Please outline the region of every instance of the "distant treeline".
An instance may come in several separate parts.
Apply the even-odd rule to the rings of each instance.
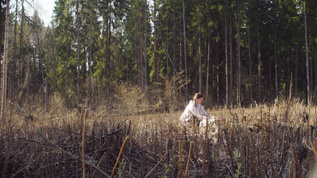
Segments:
[[[188,0],[156,0],[152,1],[140,0],[89,0],[56,0],[53,19],[50,25],[45,27],[37,11],[31,16],[26,16],[25,7],[26,0],[10,0],[8,61],[7,99],[22,102],[30,102],[30,96],[37,96],[48,104],[49,97],[54,93],[62,95],[69,108],[84,102],[92,103],[101,98],[109,98],[115,94],[117,83],[122,82],[140,87],[150,97],[157,99],[162,94],[156,90],[162,87],[168,80],[175,89],[174,91],[188,99],[196,92],[203,92],[208,104],[248,105],[251,103],[272,102],[277,96],[296,97],[310,101],[317,101],[314,94],[317,84],[317,1],[313,0],[284,1],[276,0],[202,0],[198,1]],[[5,18],[6,0],[1,0],[0,19],[1,54],[4,48]]]

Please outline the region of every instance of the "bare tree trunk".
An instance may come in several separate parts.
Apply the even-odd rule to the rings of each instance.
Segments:
[[[239,4],[239,0],[237,2],[238,13],[237,14],[238,32],[238,37],[237,50],[238,66],[238,80],[237,97],[237,102],[240,107],[241,103],[241,63],[240,46],[240,13]]]
[[[261,71],[262,70],[261,67],[262,64],[261,59],[261,41],[260,41],[261,39],[259,29],[258,31],[258,78],[259,94],[259,102],[261,105],[262,101],[262,87],[261,80],[262,76]]]
[[[186,28],[185,13],[185,5],[184,0],[182,1],[183,9],[183,27],[184,43],[184,59],[185,75],[185,80],[186,84],[185,85],[186,89],[186,93],[187,99],[189,99],[188,94],[188,77],[187,62],[186,41],[186,30],[185,26]]]
[[[219,105],[220,101],[220,77],[219,62],[219,43],[220,42],[216,41],[217,45],[216,46],[216,62],[215,60],[216,67],[215,65],[216,73],[216,90],[215,94],[216,93],[217,102]],[[226,59],[228,59],[227,57]]]
[[[19,52],[19,58],[18,56],[19,64],[19,68],[18,83],[18,87],[17,87],[19,90],[20,86],[21,81],[20,81],[22,78],[23,69],[22,58],[22,51],[23,37],[24,17],[24,0],[22,0],[22,13],[21,22],[20,37]],[[22,103],[19,103],[21,107],[22,107]]]
[[[274,96],[270,94],[273,93],[272,78],[272,59],[273,58],[269,57],[269,80],[268,78],[269,86],[269,91],[265,94],[267,94],[268,97],[269,95],[270,101],[272,101],[274,100]],[[271,54],[271,48],[269,51],[269,54]]]
[[[14,41],[13,56],[12,63],[13,61],[12,77],[11,75],[12,79],[11,86],[12,86],[11,91],[11,99],[14,99],[15,95],[15,89],[14,85],[15,87],[16,71],[16,63],[17,57],[16,59],[17,42],[16,44],[17,38],[17,26],[18,20],[17,22],[18,10],[18,0],[16,0],[16,11],[15,16],[14,33]]]
[[[225,35],[225,43],[224,41],[225,45],[225,70],[226,86],[226,104],[228,108],[229,106],[229,69],[228,52],[228,42],[227,44],[228,39],[227,22],[227,10],[226,12],[227,7],[225,3],[224,10],[224,18],[225,18],[224,22],[225,32],[224,31]],[[218,63],[217,64],[218,66]]]
[[[29,76],[31,76],[30,65],[30,59],[31,61],[30,56],[30,52],[29,51],[28,56],[27,60],[28,58],[27,65],[27,73],[25,79],[27,81],[23,81],[26,83],[27,87],[27,104],[30,105],[30,81],[31,77]],[[35,65],[35,60],[34,63]],[[35,94],[34,95],[35,97]]]
[[[45,81],[44,76],[44,72],[43,65],[44,67],[44,62],[40,55],[38,54],[40,53],[36,53],[37,55],[37,57],[39,61],[39,70],[41,70],[42,84],[43,85],[39,88],[43,88],[43,90],[41,92],[42,97],[43,101],[42,101],[43,103],[43,107],[45,104],[45,100],[44,91],[45,85],[44,87]],[[37,51],[40,51],[41,46],[39,34],[40,34],[40,21],[38,21],[38,18],[36,22],[37,26],[37,47],[36,45]],[[34,62],[35,64],[35,61]]]
[[[54,24],[52,24],[52,30],[53,36],[52,34],[53,38],[52,40],[53,44],[52,49],[53,57],[52,55],[53,63],[53,69],[52,84],[53,82],[52,93],[54,94],[56,87],[56,80],[55,76],[57,67],[57,64],[55,52],[55,32],[54,28],[55,30]]]
[[[183,42],[184,41],[183,38],[183,33],[182,35],[183,31],[183,28],[179,28],[179,34],[181,34],[180,37],[179,44],[180,48],[179,53],[179,63],[180,63],[179,67],[179,71],[183,71],[183,70],[185,71],[183,56],[184,53],[182,52],[184,51]]]
[[[199,20],[199,90],[200,94],[202,91],[202,78],[201,71],[202,73],[201,67],[202,63],[201,65],[201,24],[200,20],[201,16],[200,11],[200,0],[199,2],[199,8],[198,12]]]
[[[315,61],[314,59],[315,63],[315,71],[314,69],[315,75],[315,85],[314,89],[316,93],[317,85],[317,52],[315,49]]]
[[[166,48],[165,46],[166,52],[166,76],[168,81],[169,79],[169,71],[168,73],[169,65],[169,59],[168,58],[169,54],[168,47],[169,49],[168,45],[168,41],[169,43],[168,38],[168,30],[169,30],[168,26],[168,22],[166,19]]]
[[[278,96],[278,70],[277,55],[277,43],[275,38],[274,43],[274,53],[275,69],[275,98],[279,97]]]
[[[50,95],[49,91],[48,78],[47,76],[45,79],[45,94],[46,108],[46,112],[50,111],[49,110],[49,93]]]
[[[65,91],[66,91],[65,96],[66,106],[68,110],[69,107],[68,92],[68,62],[70,46],[69,41],[69,34],[68,30],[69,30],[67,26],[66,33],[66,62],[65,71],[66,69],[65,73],[66,71],[65,82]]]
[[[107,54],[108,52],[107,58],[108,56],[107,62],[108,60],[108,67],[109,65],[108,70],[108,94],[109,94],[111,86],[110,77],[111,77],[110,73],[111,75],[111,46],[110,48],[111,44],[111,29],[112,19],[111,15],[112,9],[111,5],[112,1],[110,1],[109,6],[110,6],[109,9],[110,15],[109,13],[108,29],[108,39],[107,37],[108,45],[108,49]]]
[[[154,12],[153,16],[154,24],[154,74],[153,79],[154,83],[157,82],[156,79],[157,81],[158,67],[157,50],[157,41],[158,43],[157,34],[157,20],[156,16],[157,10],[157,0],[153,0],[154,6]]]
[[[144,84],[145,92],[147,92],[148,86],[147,73],[148,69],[147,65],[148,67],[147,50],[147,27],[146,29],[147,25],[147,16],[146,12],[145,13],[144,11],[145,16],[144,25],[145,30],[144,31],[144,63],[145,67]],[[147,7],[145,2],[145,12],[146,10],[146,6]]]
[[[209,89],[208,91],[209,87],[209,78],[210,62],[210,42],[211,44],[210,40],[210,36],[208,36],[208,45],[207,49],[208,47],[207,52],[207,67],[206,82],[206,106],[208,103],[208,93]]]
[[[8,59],[9,41],[9,24],[10,6],[10,0],[8,0],[6,4],[7,5],[6,9],[5,24],[5,30],[4,47],[4,54],[3,65],[3,69],[2,92],[2,104],[1,117],[1,121],[3,121],[6,111],[6,106],[7,88],[7,65]],[[2,176],[4,176],[5,173],[2,172]]]
[[[297,97],[297,92],[298,82],[297,84],[298,80],[297,81],[298,73],[298,48],[296,43],[295,52],[295,78],[294,76],[295,82],[295,86],[294,90],[295,94],[295,97]]]
[[[307,80],[307,103],[309,107],[310,105],[310,98],[311,100],[310,93],[310,87],[309,70],[309,55],[308,42],[307,25],[306,8],[306,4],[304,1],[304,17],[305,23],[304,21],[305,27],[305,36],[306,52],[306,72],[307,78],[306,76]]]
[[[290,75],[287,75],[287,78],[285,84],[286,82],[286,86],[287,86],[287,82],[290,82],[288,83],[289,87],[285,88],[285,92],[286,90],[285,96],[287,96],[287,93],[290,93],[290,91],[292,83],[291,84],[292,80],[292,75],[291,72],[290,71],[290,60],[291,56],[290,52],[291,54],[290,50],[287,50],[291,48],[291,46],[289,46],[286,51],[287,51],[287,59],[286,57],[287,65],[287,74],[290,74]],[[291,99],[290,97],[289,100]]]
[[[143,81],[144,77],[144,70],[143,63],[144,65],[143,60],[143,41],[142,24],[141,26],[143,19],[142,20],[140,16],[139,18],[139,23],[138,21],[139,27],[138,35],[137,39],[139,40],[138,51],[139,49],[139,58],[140,60],[138,65],[139,67],[139,80],[138,78],[139,83],[139,87],[141,87],[144,91],[144,79]]]
[[[175,9],[173,12],[173,39],[172,37],[173,41],[172,39],[173,47],[172,46],[173,51],[172,58],[172,62],[173,64],[171,65],[175,66],[176,62],[176,42],[175,38],[176,32],[176,27],[175,22],[176,24],[175,15]],[[176,70],[173,70],[173,87],[174,85],[173,90],[175,87],[175,81],[174,79],[177,74],[176,75]],[[175,3],[173,3],[173,10],[175,7]]]
[[[80,61],[81,63],[80,58],[80,48],[79,31],[79,0],[77,0],[76,7],[76,22],[77,30],[76,28],[77,32],[77,57],[78,55],[77,64],[77,104],[80,104],[80,100],[79,102],[80,96]],[[90,98],[89,95],[88,97]]]
[[[232,23],[232,17],[230,14],[229,19],[229,50],[229,84],[228,103],[229,105],[233,103],[233,74],[233,63],[234,59],[233,54],[233,40]]]
[[[27,65],[33,65],[33,69],[37,69],[36,63],[35,59],[36,61],[37,56],[36,55],[36,51],[38,50],[33,50],[32,54],[30,58],[30,64],[28,64],[29,57],[28,59],[27,57],[26,66],[26,73],[27,73],[29,68],[31,68]],[[34,84],[34,87],[32,87],[33,91],[32,100],[32,104],[34,104],[35,100],[36,96],[37,98],[37,93],[41,92],[40,91],[40,87],[41,88],[37,82],[36,83],[38,84]],[[27,86],[29,85],[29,80],[28,82],[29,78],[27,77],[25,77],[24,82],[25,84],[22,85]],[[38,71],[37,70],[33,70],[33,76],[36,76]],[[30,70],[30,76],[32,75]],[[29,105],[30,103],[31,102],[26,103]],[[31,96],[27,96],[28,98]],[[31,77],[30,78],[31,80]]]
[[[252,50],[251,46],[250,27],[248,27],[248,49],[249,47],[248,51],[249,55],[248,53],[249,57],[249,74],[250,90],[250,101],[252,104],[253,95],[253,91],[252,76],[252,63],[251,48]]]
[[[314,89],[313,74],[313,65],[312,60],[313,62],[312,56],[312,54],[309,58],[310,66],[310,87],[311,95],[311,99],[310,99],[312,103],[313,94],[314,90],[312,89]]]
[[[89,72],[88,81],[89,79],[88,88],[88,94],[87,103],[89,108],[91,105],[91,73],[92,75],[91,68],[91,63],[93,54],[92,53],[92,41],[93,39],[92,32],[93,34],[92,29],[92,13],[93,13],[91,9],[90,14],[90,36],[89,47],[90,51],[89,52],[88,67]]]
[[[110,88],[109,84],[110,86],[110,45],[111,39],[110,41],[111,34],[110,30],[112,29],[110,28],[111,22],[111,17],[110,13],[111,7],[111,3],[109,3],[109,0],[107,2],[108,7],[107,22],[107,35],[106,52],[106,94],[108,98]]]

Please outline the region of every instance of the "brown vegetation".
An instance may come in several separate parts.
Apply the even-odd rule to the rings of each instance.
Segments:
[[[58,96],[55,106],[50,112],[46,112],[38,107],[30,107],[30,109],[22,109],[13,104],[7,106],[8,110],[6,119],[1,123],[0,169],[3,177],[83,177],[83,171],[87,177],[110,177],[111,173],[115,177],[174,177],[184,175],[191,177],[285,177],[307,177],[314,162],[316,115],[317,106],[308,108],[298,100],[276,100],[274,105],[249,106],[251,108],[236,108],[229,110],[225,108],[217,108],[207,111],[213,115],[217,115],[221,118],[209,128],[206,137],[206,129],[185,128],[177,122],[182,111],[172,111],[164,113],[122,115],[116,112],[115,106],[111,111],[106,105],[101,105],[93,110],[88,110],[88,117],[84,123],[84,108],[81,113],[77,110],[65,111],[62,102],[58,102]],[[32,116],[32,120],[24,116]],[[212,131],[215,127],[217,132]],[[126,109],[133,112],[131,108]],[[141,109],[133,113],[138,113]],[[84,140],[81,135],[85,135]]]

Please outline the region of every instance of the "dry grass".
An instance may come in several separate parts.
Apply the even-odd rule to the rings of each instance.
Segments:
[[[316,146],[316,106],[308,108],[300,101],[279,99],[272,106],[264,105],[245,108],[235,108],[231,110],[224,108],[219,108],[207,111],[213,115],[217,115],[221,118],[208,130],[208,139],[206,139],[205,129],[185,128],[177,122],[182,111],[166,113],[156,113],[148,114],[140,113],[142,107],[135,111],[127,109],[132,115],[117,112],[117,108],[110,109],[104,105],[90,111],[86,122],[85,139],[82,138],[83,118],[84,113],[78,110],[66,111],[60,101],[48,114],[37,106],[22,110],[15,105],[9,105],[10,110],[5,121],[1,123],[0,169],[4,172],[5,177],[82,177],[83,169],[81,157],[81,145],[84,145],[85,165],[85,173],[87,177],[106,177],[110,176],[118,159],[118,163],[115,171],[115,177],[144,177],[150,173],[150,177],[173,177],[179,175],[188,175],[188,177],[247,177],[287,177],[291,174],[297,177],[307,177],[314,162],[314,154],[313,150]],[[129,134],[120,160],[118,157],[122,144]],[[120,107],[128,108],[128,104]],[[211,132],[216,128],[218,132]],[[85,143],[81,143],[83,139]]]

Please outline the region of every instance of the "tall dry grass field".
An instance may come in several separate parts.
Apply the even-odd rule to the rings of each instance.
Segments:
[[[86,109],[66,111],[62,101],[55,97],[50,112],[45,112],[40,106],[21,109],[13,104],[8,105],[8,114],[1,124],[0,133],[0,168],[2,177],[83,177],[83,171],[86,177],[145,177],[175,177],[179,176],[198,177],[305,177],[312,175],[315,157],[313,149],[316,148],[316,132],[317,106],[307,108],[301,101],[295,100],[290,101],[284,99],[276,100],[273,105],[257,105],[246,108],[235,108],[230,110],[225,108],[215,108],[211,110],[207,110],[210,114],[219,116],[219,120],[205,128],[184,127],[179,124],[178,119],[182,111],[173,111],[165,112],[136,99],[125,105],[114,103],[111,107],[105,104],[101,104],[93,110],[88,110],[88,116],[83,130],[83,116]]]

